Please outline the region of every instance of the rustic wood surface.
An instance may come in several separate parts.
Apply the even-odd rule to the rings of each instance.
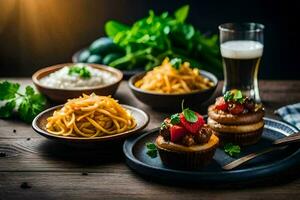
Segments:
[[[226,186],[217,188],[201,186],[175,185],[155,182],[146,177],[141,177],[126,166],[122,151],[122,143],[91,149],[83,149],[66,146],[52,142],[35,133],[28,124],[14,119],[10,120],[0,120],[0,152],[6,152],[9,157],[0,157],[0,200],[13,199],[116,199],[124,198],[129,199],[242,199],[299,199],[300,191],[300,181],[298,170],[292,170],[283,175],[274,178],[267,183],[259,183],[253,186]],[[284,105],[293,103],[300,102],[300,81],[260,81],[261,95],[266,107],[268,117],[277,118],[274,114],[274,110]],[[159,111],[155,111],[135,99],[127,87],[127,82],[123,81],[115,97],[123,103],[138,107],[149,113],[151,117],[150,123],[146,129],[147,130],[157,127],[167,114]],[[31,84],[30,79],[10,79],[19,82],[23,85]],[[204,114],[208,103],[201,108],[201,113]],[[220,94],[221,83],[219,85],[216,95]]]

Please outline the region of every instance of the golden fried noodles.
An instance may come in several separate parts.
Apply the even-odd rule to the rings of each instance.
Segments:
[[[149,91],[160,93],[174,94],[187,93],[195,91],[199,91],[207,89],[215,85],[209,80],[201,75],[199,70],[195,68],[193,70],[190,66],[191,63],[185,62],[177,69],[172,66],[168,58],[165,58],[161,65],[156,67],[151,71],[147,72],[145,76],[141,79],[135,82],[135,86],[144,90]]]
[[[115,134],[124,132],[132,129],[136,127],[136,122],[132,115],[126,110],[114,99],[110,97],[102,96],[98,96],[94,94],[88,95],[83,94],[83,96],[81,97],[69,100],[60,110],[54,111],[53,115],[47,119],[47,123],[46,127],[47,131],[53,134],[63,136],[96,137]]]

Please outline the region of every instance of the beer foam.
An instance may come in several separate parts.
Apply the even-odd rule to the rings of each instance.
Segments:
[[[263,52],[263,44],[260,43],[260,42],[248,40],[237,40],[233,41],[228,41],[222,44],[221,45],[221,54],[223,57],[235,59],[249,59],[261,57]]]

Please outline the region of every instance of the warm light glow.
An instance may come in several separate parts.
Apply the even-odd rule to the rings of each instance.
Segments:
[[[8,24],[14,23],[13,31],[17,33],[17,38],[12,38],[13,40],[17,40],[21,50],[20,55],[22,55],[21,60],[26,63],[27,57],[32,57],[33,54],[46,59],[49,54],[61,55],[65,52],[71,52],[75,50],[75,45],[78,50],[78,45],[82,39],[86,34],[85,27],[91,27],[90,12],[90,8],[94,6],[95,1],[69,0],[71,1],[57,0],[0,0],[0,6],[1,10],[0,15],[0,34],[8,28]],[[101,11],[102,5],[99,9],[98,17],[105,16],[105,11]],[[93,20],[96,24],[98,20]],[[98,22],[100,28],[101,22]]]

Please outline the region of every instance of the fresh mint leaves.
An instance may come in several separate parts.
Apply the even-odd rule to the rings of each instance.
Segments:
[[[147,142],[149,143],[146,143],[147,153],[147,155],[151,157],[152,158],[156,158],[157,156],[157,149],[155,144],[151,142]]]
[[[227,143],[225,144],[224,145],[224,149],[225,153],[226,153],[232,157],[235,157],[239,155],[241,151],[241,149],[239,145],[235,145],[231,143]]]
[[[33,120],[35,116],[45,109],[47,103],[45,97],[40,94],[36,93],[35,93],[34,89],[30,86],[27,86],[24,94],[20,93],[19,91],[20,85],[17,83],[13,83],[7,81],[1,82],[0,83],[0,100],[1,104],[5,104],[2,106],[0,106],[0,117],[3,118],[7,118],[11,117],[15,109],[17,114],[23,121],[29,123]]]

